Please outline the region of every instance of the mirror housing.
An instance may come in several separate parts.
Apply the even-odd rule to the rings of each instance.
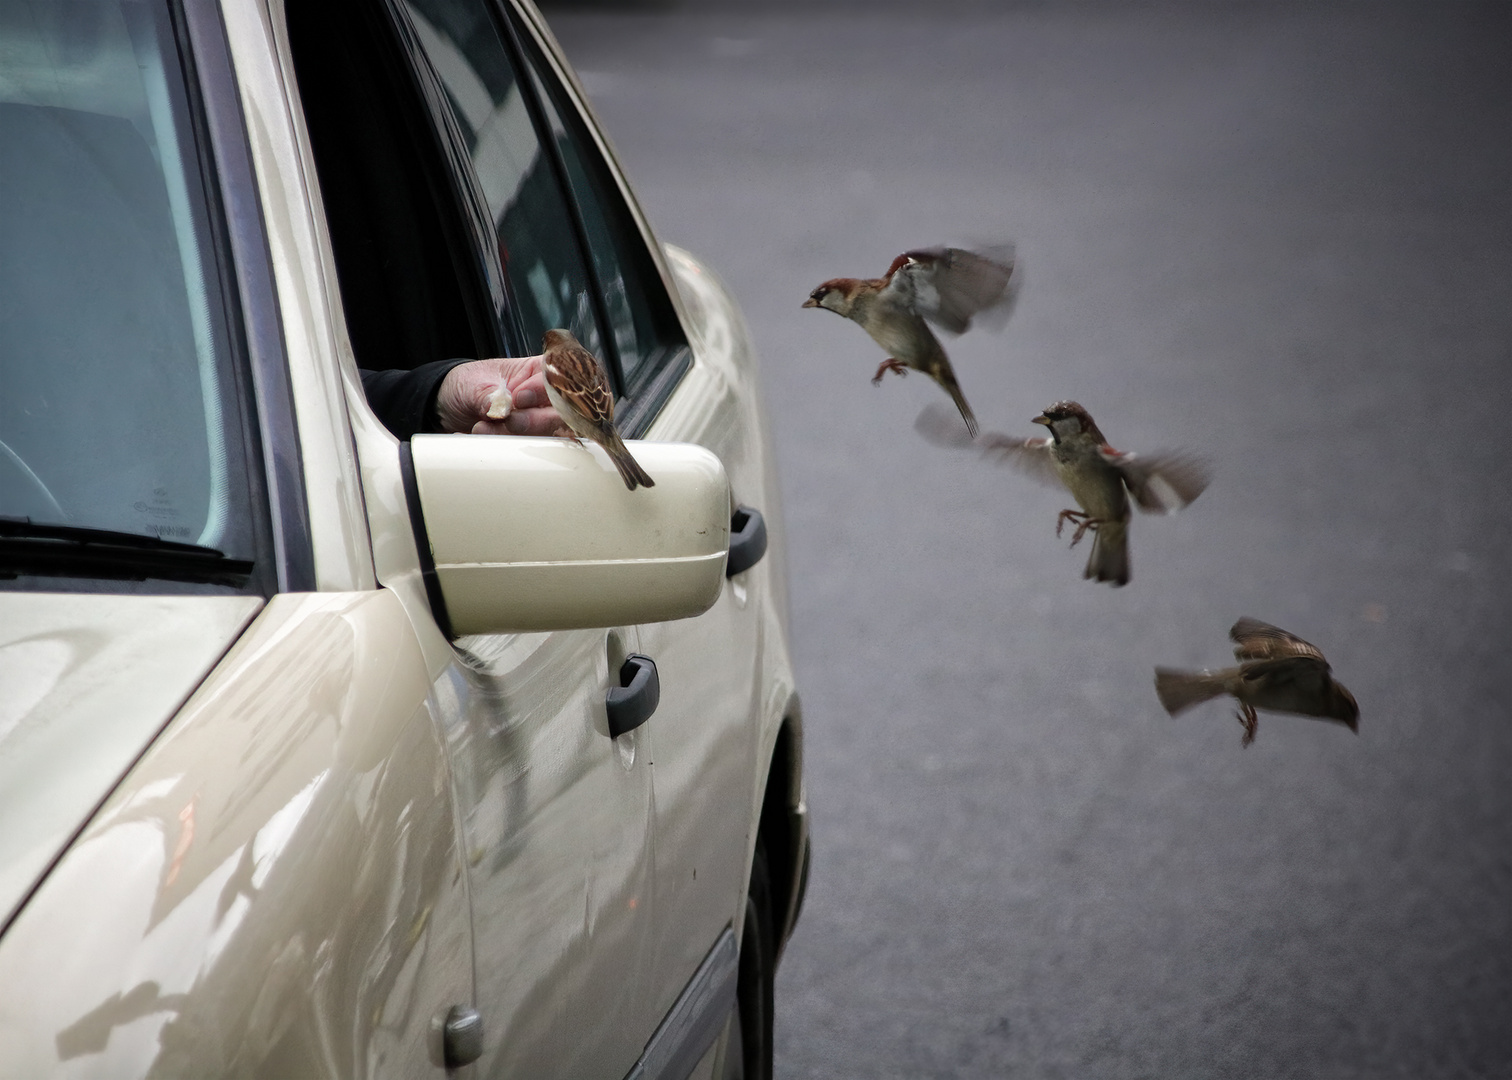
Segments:
[[[712,606],[720,594],[728,550],[731,498],[726,472],[716,455],[698,445],[629,441],[627,446],[656,484],[629,492],[602,448],[554,437],[418,434],[402,448],[406,492],[431,601],[443,630],[451,637],[482,633],[541,631],[649,623],[697,616]]]

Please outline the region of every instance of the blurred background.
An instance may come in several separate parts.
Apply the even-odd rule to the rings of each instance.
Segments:
[[[1512,532],[1512,4],[1492,3],[698,2],[544,6],[662,239],[692,249],[726,279],[752,322],[778,445],[816,854],[806,910],[778,980],[778,1075],[784,1077],[1512,1077],[1512,593],[1505,577]],[[1081,580],[1086,551],[1054,538],[1055,515],[1070,500],[976,456],[925,445],[911,429],[920,407],[946,398],[922,376],[868,384],[882,354],[855,325],[799,304],[826,277],[878,275],[909,246],[1015,239],[1025,276],[1016,312],[1003,333],[976,331],[946,346],[984,428],[1032,436],[1031,417],[1056,398],[1078,398],[1119,449],[1191,448],[1212,459],[1215,483],[1185,514],[1133,522],[1133,583],[1118,591]],[[1362,707],[1361,731],[1266,714],[1251,748],[1222,702],[1170,719],[1153,695],[1153,666],[1223,666],[1229,625],[1248,613],[1321,646]]]

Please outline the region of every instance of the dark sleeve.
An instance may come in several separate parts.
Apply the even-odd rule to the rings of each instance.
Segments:
[[[450,359],[428,363],[411,370],[360,370],[362,385],[370,407],[389,430],[399,439],[408,440],[413,434],[439,431],[434,407],[440,384],[451,369],[469,361],[465,359]]]

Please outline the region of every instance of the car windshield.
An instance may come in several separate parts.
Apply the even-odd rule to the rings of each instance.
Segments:
[[[10,553],[21,543],[90,543],[95,535],[113,534],[130,549],[192,545],[251,561],[255,538],[246,438],[203,182],[175,39],[165,0],[0,0],[0,534]],[[0,587],[40,571],[0,556]],[[75,567],[42,575],[88,577],[95,571]],[[158,566],[148,577],[174,580]]]

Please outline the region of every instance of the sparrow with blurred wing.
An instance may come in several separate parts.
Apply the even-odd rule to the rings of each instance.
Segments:
[[[654,483],[626,448],[614,423],[614,395],[600,362],[579,343],[572,333],[561,328],[546,331],[543,340],[543,370],[548,398],[564,422],[568,436],[579,442],[586,438],[598,443],[609,455],[629,490],[634,491],[637,486],[652,487]]]
[[[1155,687],[1162,705],[1172,717],[1198,704],[1224,694],[1232,695],[1241,706],[1237,717],[1244,729],[1243,747],[1253,743],[1258,725],[1257,708],[1306,716],[1340,723],[1358,733],[1359,708],[1352,694],[1331,677],[1331,668],[1319,649],[1282,629],[1245,616],[1229,631],[1240,666],[1216,671],[1187,672],[1157,667],[1155,671]]]
[[[1095,540],[1083,576],[1120,587],[1130,580],[1127,532],[1131,516],[1129,496],[1144,512],[1165,513],[1184,507],[1196,499],[1209,483],[1209,471],[1201,461],[1187,454],[1167,453],[1149,456],[1120,452],[1110,447],[1086,410],[1074,401],[1054,403],[1032,421],[1050,428],[1050,438],[1031,439],[993,433],[964,439],[946,413],[936,406],[926,407],[915,423],[916,430],[935,444],[958,447],[973,446],[994,455],[1040,481],[1068,489],[1082,509],[1061,511],[1056,523],[1057,537],[1068,520],[1077,524],[1071,542],[1073,547],[1091,530]]]
[[[1000,246],[979,253],[958,248],[919,249],[898,256],[883,277],[876,279],[837,278],[824,282],[813,291],[802,307],[827,309],[858,323],[890,356],[877,368],[874,385],[890,370],[902,375],[910,368],[928,374],[952,397],[971,435],[978,433],[977,423],[955,377],[947,355],[928,322],[956,335],[966,331],[977,314],[996,309],[1005,318],[1016,291],[1014,252],[1012,246]]]

